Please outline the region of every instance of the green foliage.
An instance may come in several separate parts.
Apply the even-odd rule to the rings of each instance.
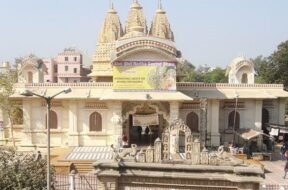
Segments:
[[[18,111],[19,107],[17,103],[15,101],[11,100],[10,96],[14,93],[14,89],[13,87],[14,85],[17,81],[17,72],[15,71],[7,71],[0,74],[0,109],[3,110],[6,115],[7,115],[10,122],[11,128],[11,134],[14,148],[15,146],[15,142],[13,130],[13,121],[15,121],[15,119],[13,118],[17,117],[19,112]]]
[[[225,69],[222,69],[218,67],[217,68],[211,71],[209,71],[206,73],[204,73],[204,82],[207,83],[226,83],[228,82],[228,78],[229,77],[225,76]]]
[[[35,154],[29,153],[20,153],[16,152],[12,149],[0,148],[0,189],[3,190],[38,190],[45,189],[47,185],[46,178],[47,164],[45,160]]]
[[[287,90],[288,86],[288,41],[284,42],[282,42],[274,53],[266,59],[262,59],[259,69],[258,76],[256,81],[262,83],[273,83],[284,84],[284,85]]]
[[[185,61],[182,68],[182,73],[184,74],[184,78],[183,81],[186,82],[197,82],[216,83],[223,83],[228,82],[228,78],[225,75],[225,69],[217,68],[211,71],[210,72],[210,68],[206,66],[198,66],[200,67],[196,70],[194,65],[187,61]]]

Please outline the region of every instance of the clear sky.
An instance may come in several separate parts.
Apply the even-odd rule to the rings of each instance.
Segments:
[[[261,55],[268,56],[275,50],[280,42],[288,40],[288,0],[282,0],[180,0],[162,0],[163,7],[167,12],[173,32],[174,32],[177,48],[182,51],[182,56],[197,66],[206,64],[212,66],[226,67],[231,61],[235,57],[243,54],[251,58]],[[109,0],[0,0],[0,62],[7,61],[13,61],[15,57],[23,56],[33,53],[40,57],[52,57],[63,50],[66,47],[75,46],[92,56],[95,49],[97,36],[109,6]],[[114,0],[115,7],[119,14],[123,26],[124,27],[130,4],[133,0]],[[150,26],[152,17],[157,7],[157,0],[139,0],[143,7],[149,27]]]

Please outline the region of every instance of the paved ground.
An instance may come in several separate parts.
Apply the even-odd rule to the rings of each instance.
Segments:
[[[285,180],[284,178],[283,180],[284,170],[285,161],[280,160],[276,160],[274,161],[262,161],[260,162],[264,165],[265,171],[265,179],[263,183],[264,184],[275,184],[284,185],[288,185],[288,173]]]

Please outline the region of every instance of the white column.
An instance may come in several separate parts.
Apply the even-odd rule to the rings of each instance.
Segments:
[[[279,109],[278,112],[278,123],[282,125],[286,124],[285,123],[285,103],[286,103],[285,99],[279,99],[278,106],[279,104],[278,109]]]
[[[69,127],[68,138],[68,142],[69,146],[79,146],[79,141],[78,124],[78,103],[75,101],[70,101],[69,106]]]
[[[212,108],[210,109],[212,110],[211,113],[212,114],[211,117],[212,121],[211,122],[211,145],[214,146],[218,146],[220,145],[220,141],[219,126],[219,108],[220,108],[219,104],[219,100],[212,100],[211,105]]]
[[[262,107],[263,101],[261,100],[256,100],[255,105],[255,126],[258,131],[262,131]],[[262,136],[259,136],[257,139],[257,144],[258,148],[261,148],[263,143],[262,140]]]
[[[23,131],[21,141],[21,145],[24,146],[32,146],[33,144],[32,127],[32,102],[29,100],[23,100]]]
[[[261,129],[262,131],[262,102],[264,101],[260,100],[256,100],[255,103],[255,128],[260,131]]]
[[[170,125],[174,120],[179,119],[179,102],[170,102]]]
[[[122,140],[121,142],[123,132],[122,119],[122,103],[120,102],[114,102],[111,104],[112,116],[110,119],[110,121],[113,127],[113,145],[117,147],[118,149],[121,145]]]

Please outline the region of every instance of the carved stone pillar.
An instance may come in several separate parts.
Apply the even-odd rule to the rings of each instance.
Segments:
[[[24,146],[32,146],[33,144],[32,127],[32,102],[29,100],[23,100],[23,131],[21,139],[21,145]]]
[[[138,154],[138,162],[143,163],[147,162],[146,161],[146,158],[145,153],[143,149],[143,147]]]
[[[206,165],[210,164],[209,163],[209,153],[207,149],[205,148],[204,148],[201,153],[201,164]]]
[[[111,120],[110,120],[113,126],[113,143],[115,146],[115,147],[119,148],[121,145],[123,130],[122,122],[123,124],[122,117],[122,103],[120,102],[113,102],[111,105],[111,109],[113,113]]]
[[[196,141],[192,143],[192,164],[196,164],[194,165],[200,164],[200,142],[198,140],[194,140]]]
[[[154,152],[151,146],[149,146],[146,150],[146,162],[149,163],[153,163],[154,161]]]
[[[261,129],[262,131],[262,100],[256,100],[255,105],[255,125],[256,129],[260,131]]]
[[[79,146],[79,141],[78,124],[78,105],[76,101],[71,101],[69,104],[69,129],[68,142],[69,146]]]
[[[154,152],[154,159],[156,163],[160,163],[162,159],[162,143],[160,139],[161,138],[157,138],[154,143],[154,147],[155,151]]]
[[[220,141],[219,124],[219,100],[212,100],[211,107],[212,105],[212,109],[211,114],[212,115],[211,128],[210,135],[211,133],[211,145],[214,146],[218,146],[220,145]]]
[[[207,126],[207,100],[205,99],[200,99],[200,140],[199,138],[201,146],[201,147],[205,147],[206,145]]]
[[[179,102],[170,102],[170,124],[174,121],[178,119],[179,117]]]

